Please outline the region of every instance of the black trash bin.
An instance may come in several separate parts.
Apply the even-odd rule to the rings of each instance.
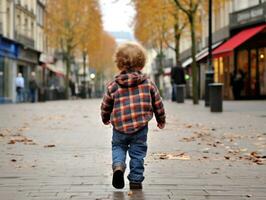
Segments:
[[[209,84],[209,88],[210,106],[210,111],[213,112],[222,112],[223,110],[223,84],[221,83],[211,83],[213,84]]]
[[[176,99],[177,103],[184,103],[185,95],[185,85],[183,84],[179,84],[181,85],[176,85]]]

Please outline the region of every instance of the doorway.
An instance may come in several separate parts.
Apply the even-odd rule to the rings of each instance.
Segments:
[[[244,98],[249,99],[257,99],[261,98],[266,97],[266,48],[264,47],[262,48],[256,48],[239,50],[237,53],[237,70],[240,70],[239,69],[244,73],[243,88],[241,92],[241,96]]]

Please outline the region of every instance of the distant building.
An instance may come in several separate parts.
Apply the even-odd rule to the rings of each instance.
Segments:
[[[44,21],[45,0],[1,0],[0,3],[0,97],[1,101],[15,101],[16,98],[14,81],[17,73],[22,73],[25,80],[25,98],[27,98],[29,80],[31,72],[37,72],[37,78],[40,79],[39,67],[39,56],[45,49],[45,41],[43,25]]]
[[[231,84],[231,78],[235,71],[240,69],[244,74],[244,81],[243,88],[241,91],[242,98],[250,99],[266,98],[266,16],[266,0],[230,0],[224,7],[213,13],[213,23],[212,21],[213,33],[213,64],[215,75],[215,82],[222,82],[224,85],[224,97],[227,99],[233,99]],[[204,96],[205,71],[207,70],[208,40],[208,16],[206,13],[201,20],[202,22],[202,36],[197,45],[197,53],[196,58],[200,71],[199,76],[200,86],[199,90],[200,90],[201,97]],[[183,37],[181,40],[180,50],[181,54],[180,56],[184,67],[191,71],[190,66],[192,62],[190,50],[191,46],[191,41]]]

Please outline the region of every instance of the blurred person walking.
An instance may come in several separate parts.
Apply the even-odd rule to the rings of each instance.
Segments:
[[[233,94],[235,100],[240,100],[241,98],[241,92],[244,86],[244,73],[242,69],[239,69],[235,71],[234,72],[231,76],[231,82]]]
[[[172,92],[172,101],[176,101],[177,99],[177,87],[178,85],[182,85],[186,84],[185,76],[184,71],[184,69],[182,67],[181,62],[177,61],[177,62],[176,66],[172,67],[171,72],[171,76]]]
[[[71,77],[69,80],[69,85],[71,93],[71,97],[72,99],[76,99],[76,86],[73,80],[72,79]]]
[[[33,72],[32,71],[31,76],[29,83],[30,96],[30,100],[33,104],[36,100],[36,92],[38,88],[37,82],[36,81],[35,72]]]
[[[18,73],[18,74],[15,80],[16,90],[16,95],[17,93],[16,99],[18,100],[16,100],[19,104],[19,102],[23,102],[24,100],[23,94],[24,92],[24,79],[22,75],[22,73]]]

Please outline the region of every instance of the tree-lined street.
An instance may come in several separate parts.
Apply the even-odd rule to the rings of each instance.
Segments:
[[[1,199],[14,200],[49,199],[53,200],[62,199],[194,199],[266,199],[266,131],[266,105],[264,101],[256,101],[252,102],[244,101],[237,102],[229,101],[224,103],[224,112],[217,114],[211,113],[203,105],[202,101],[199,106],[193,106],[191,101],[181,104],[165,102],[168,123],[164,130],[158,130],[154,120],[150,123],[148,141],[148,155],[146,161],[145,181],[143,191],[129,191],[128,185],[122,190],[114,190],[111,184],[112,173],[111,166],[111,127],[102,125],[99,113],[100,100],[80,100],[76,101],[62,101],[32,104],[7,105],[0,107],[0,160],[0,191]]]

